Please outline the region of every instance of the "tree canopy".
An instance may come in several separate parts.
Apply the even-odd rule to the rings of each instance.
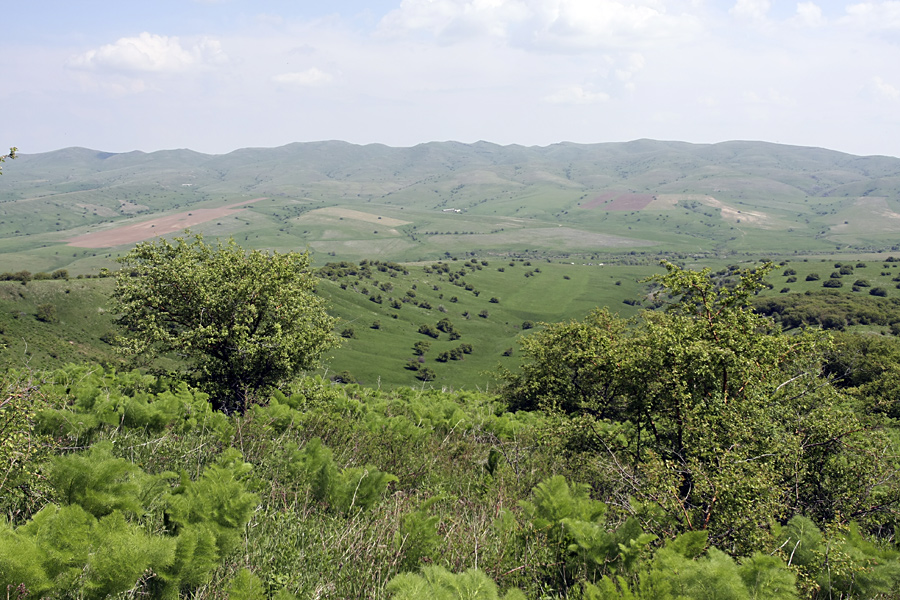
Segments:
[[[822,331],[787,336],[770,319],[754,313],[747,304],[771,266],[741,272],[736,285],[726,286],[715,281],[707,270],[694,273],[666,263],[667,274],[655,278],[668,300],[668,310],[650,311],[629,322],[604,311],[593,312],[584,321],[554,324],[521,342],[527,361],[518,374],[507,374],[504,394],[512,409],[541,408],[577,416],[581,420],[566,421],[568,450],[585,452],[598,468],[618,471],[622,485],[618,492],[622,505],[635,507],[661,534],[705,529],[718,544],[753,547],[772,519],[783,521],[798,513],[824,524],[840,515],[892,524],[899,496],[896,486],[883,484],[893,467],[882,459],[889,440],[866,417],[847,408],[843,397],[822,372],[822,362],[833,343]]]
[[[4,163],[7,158],[11,159],[15,159],[17,156],[17,147],[11,147],[9,153],[4,155],[0,155],[0,163]],[[0,164],[0,174],[2,174],[2,164]]]
[[[117,275],[113,303],[121,333],[118,337],[119,348],[130,355],[173,352],[186,361],[197,382],[217,399],[217,405],[227,411],[242,410],[259,389],[284,383],[315,364],[320,354],[337,342],[332,330],[335,321],[326,313],[323,300],[315,295],[315,279],[309,269],[309,253],[268,253],[256,250],[245,251],[231,239],[211,246],[199,234],[189,238],[179,237],[170,242],[164,239],[139,244],[119,261],[124,265]]]

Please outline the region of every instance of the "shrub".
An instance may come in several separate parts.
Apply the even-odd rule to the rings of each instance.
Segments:
[[[42,304],[37,307],[36,315],[35,316],[37,320],[47,323],[54,323],[59,322],[55,305],[51,304]]]

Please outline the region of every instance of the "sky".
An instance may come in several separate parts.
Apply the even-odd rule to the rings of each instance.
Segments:
[[[705,143],[741,139],[820,147],[861,155],[900,155],[900,0],[840,1],[722,0],[201,0],[26,0],[5,3],[0,13],[0,147],[16,146],[25,154],[78,146],[111,152],[184,148],[220,155],[242,147],[272,147],[294,142],[331,140],[404,146],[447,140],[542,146],[560,142],[599,143],[645,138]]]

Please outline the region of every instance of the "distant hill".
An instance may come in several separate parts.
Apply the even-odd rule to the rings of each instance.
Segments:
[[[76,236],[137,224],[146,237],[174,231],[184,222],[209,235],[230,235],[249,246],[283,249],[308,248],[328,259],[432,260],[447,253],[581,255],[630,252],[771,253],[863,251],[892,248],[900,230],[900,158],[860,157],[822,149],[739,141],[705,145],[639,139],[629,143],[583,144],[562,143],[544,147],[502,146],[489,143],[434,142],[406,148],[336,142],[295,143],[277,148],[246,148],[223,155],[207,155],[187,150],[111,153],[74,147],[42,154],[22,154],[0,177],[0,270],[69,268],[72,272],[97,270],[131,245],[110,235],[111,248],[67,245]],[[266,198],[233,211],[192,214],[194,210],[220,208],[258,198]],[[170,217],[164,224],[152,219]]]

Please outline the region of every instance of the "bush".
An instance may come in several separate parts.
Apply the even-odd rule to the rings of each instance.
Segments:
[[[426,324],[422,324],[418,329],[418,333],[420,333],[436,339],[440,336],[440,331],[434,327],[430,325]]]
[[[830,279],[823,282],[823,287],[828,288],[839,288],[843,286],[843,283],[838,279]]]
[[[47,323],[58,323],[58,318],[56,308],[54,304],[42,304],[37,307],[36,315],[35,316],[37,320]]]
[[[820,275],[817,273],[811,273],[807,275],[805,280],[808,281],[816,281],[820,279]]]
[[[868,293],[873,296],[885,297],[889,294],[886,289],[882,287],[873,287]]]

